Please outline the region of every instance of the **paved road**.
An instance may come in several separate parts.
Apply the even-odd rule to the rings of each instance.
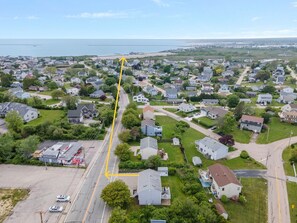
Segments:
[[[110,212],[110,209],[106,206],[104,201],[100,199],[100,195],[102,190],[110,181],[104,176],[105,166],[105,161],[107,153],[110,133],[110,131],[106,136],[104,140],[100,149],[94,158],[93,164],[92,162],[87,169],[84,177],[82,182],[78,186],[78,192],[66,217],[65,223],[77,222],[96,223],[107,223]],[[123,129],[120,121],[124,110],[129,101],[127,94],[121,92],[120,97],[119,106],[118,117],[116,121],[115,126],[113,141],[113,145],[110,158],[109,165],[109,171],[113,173],[117,171],[117,161],[116,157],[113,152],[114,148],[119,142],[118,135]]]
[[[282,156],[283,150],[290,144],[297,143],[297,137],[293,137],[290,139],[284,139],[268,144],[261,144],[251,143],[247,144],[235,143],[234,147],[239,149],[229,154],[229,157],[238,157],[241,151],[245,150],[257,161],[261,163],[267,167],[268,195],[268,223],[285,223],[290,222],[289,205],[288,200],[287,189],[286,184],[287,178],[285,174],[283,165]],[[218,139],[220,136],[184,119],[177,115],[162,109],[162,106],[152,106],[158,111],[163,113],[177,120],[182,120],[188,122],[190,126],[200,132],[213,138]]]
[[[267,171],[265,170],[234,170],[233,172],[235,173],[237,177],[248,178],[265,178],[267,173]]]
[[[242,74],[240,76],[236,83],[236,85],[241,85],[242,82],[244,78],[247,74],[247,73],[250,69],[250,67],[246,67]]]

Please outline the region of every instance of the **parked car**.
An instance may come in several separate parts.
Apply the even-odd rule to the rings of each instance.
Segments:
[[[57,202],[69,202],[70,200],[70,196],[66,195],[58,195],[56,199]]]
[[[50,207],[49,208],[49,212],[62,212],[63,211],[63,207],[61,206],[52,206]]]

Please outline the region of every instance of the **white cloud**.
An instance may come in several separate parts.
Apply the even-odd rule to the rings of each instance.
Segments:
[[[252,17],[251,20],[252,21],[254,22],[260,20],[261,18],[262,17],[254,16],[256,17]]]
[[[297,0],[296,2],[292,2],[292,6],[296,8],[297,8]]]
[[[165,2],[162,0],[152,0],[154,3],[161,7],[169,7],[169,4]]]
[[[108,11],[106,12],[100,12],[92,13],[86,12],[75,15],[66,15],[66,18],[75,18],[92,19],[109,18],[128,18],[129,16],[129,14],[125,12],[116,12]]]
[[[31,15],[32,16],[27,16],[26,19],[30,20],[34,20],[39,19],[39,17]]]

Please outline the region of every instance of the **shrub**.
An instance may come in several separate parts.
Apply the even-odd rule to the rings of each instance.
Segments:
[[[221,200],[223,203],[227,203],[229,199],[228,199],[226,195],[222,195]]]
[[[240,154],[240,157],[243,159],[248,159],[249,157],[249,155],[247,151],[243,150]]]
[[[169,166],[168,171],[169,176],[174,176],[176,173],[176,168],[172,167],[170,167]]]
[[[240,194],[239,199],[238,201],[243,204],[246,203],[247,200],[246,200],[245,196],[241,195]]]

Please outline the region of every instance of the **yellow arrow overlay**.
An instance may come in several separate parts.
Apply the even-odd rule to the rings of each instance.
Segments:
[[[116,118],[118,104],[120,91],[121,85],[122,75],[125,62],[127,62],[126,58],[123,57],[120,59],[121,65],[119,79],[117,89],[117,93],[115,103],[115,105],[113,119],[110,136],[108,150],[107,156],[105,162],[106,166],[105,167],[105,175],[108,179],[112,176],[138,176],[138,174],[132,174],[134,173],[128,174],[111,174],[108,169],[110,156],[113,140],[115,122]]]

